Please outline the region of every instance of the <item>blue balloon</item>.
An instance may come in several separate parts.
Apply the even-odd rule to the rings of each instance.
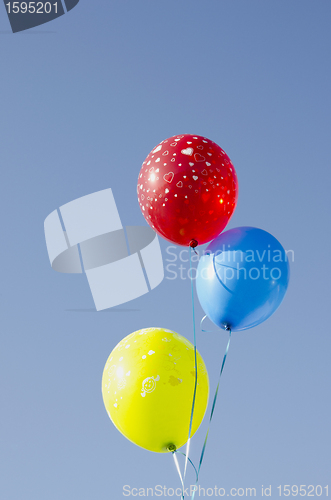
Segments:
[[[283,299],[288,286],[290,273],[288,260],[284,249],[275,237],[263,230],[251,227],[239,227],[224,232],[211,242],[200,259],[197,271],[196,285],[199,301],[206,315],[218,326],[222,328],[230,327],[232,331],[239,331],[248,329],[258,325],[271,316],[279,306]]]

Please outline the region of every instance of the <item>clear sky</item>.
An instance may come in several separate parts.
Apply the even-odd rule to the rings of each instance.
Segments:
[[[190,133],[203,135],[217,142],[233,160],[239,180],[239,201],[229,227],[248,225],[266,229],[295,254],[289,290],[281,307],[268,321],[253,329],[233,335],[201,475],[201,486],[232,488],[255,487],[260,498],[262,485],[272,487],[272,497],[278,497],[277,485],[328,485],[330,490],[330,226],[330,27],[331,5],[328,0],[250,0],[82,1],[71,12],[48,24],[12,35],[4,6],[0,10],[1,89],[1,214],[2,235],[0,384],[1,398],[0,454],[0,497],[6,500],[86,500],[123,498],[123,485],[146,488],[161,485],[179,487],[179,481],[171,456],[148,452],[130,443],[114,428],[103,407],[101,388],[102,369],[113,347],[125,336],[142,327],[157,326],[172,329],[192,340],[190,280],[167,279],[151,293],[122,306],[97,313],[84,275],[62,275],[51,270],[44,241],[43,222],[48,214],[64,203],[111,186],[124,225],[145,224],[136,198],[136,182],[142,161],[156,144],[173,134]],[[223,332],[198,333],[198,348],[206,363],[213,392],[227,338]],[[192,441],[192,458],[197,461],[206,428],[206,419]],[[197,323],[204,314],[197,302]],[[170,258],[163,241],[164,259]]]

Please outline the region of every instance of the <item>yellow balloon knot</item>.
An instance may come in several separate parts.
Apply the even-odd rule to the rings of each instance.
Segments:
[[[167,450],[170,452],[175,452],[176,450],[176,446],[174,444],[170,444],[167,446]]]

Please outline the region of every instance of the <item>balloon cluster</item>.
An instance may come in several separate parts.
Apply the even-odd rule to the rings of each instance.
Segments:
[[[196,281],[197,292],[200,303],[207,316],[219,327],[233,332],[251,328],[265,321],[279,306],[286,292],[289,279],[289,267],[285,251],[279,242],[266,231],[251,227],[239,227],[222,233],[234,212],[238,197],[238,183],[235,169],[230,159],[221,147],[203,136],[185,134],[172,137],[163,141],[154,148],[144,161],[139,174],[137,190],[140,208],[147,222],[159,235],[175,244],[193,247],[211,241],[199,262]],[[155,452],[173,451],[181,447],[198,428],[206,411],[209,390],[208,375],[204,362],[193,344],[175,332],[160,328],[147,328],[135,332],[123,339],[115,348],[109,357],[104,370],[102,384],[103,399],[109,416],[119,431],[135,444]],[[195,396],[194,411],[191,414],[193,392]]]

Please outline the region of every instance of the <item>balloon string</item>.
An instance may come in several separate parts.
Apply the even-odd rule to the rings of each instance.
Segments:
[[[217,387],[215,392],[212,406],[207,431],[203,445],[200,457],[198,469],[197,470],[189,456],[189,452],[195,403],[197,386],[197,375],[198,377],[197,368],[197,358],[196,335],[195,317],[194,296],[192,265],[192,250],[196,251],[190,246],[189,258],[190,256],[190,271],[191,287],[192,307],[193,323],[194,345],[195,375],[195,380],[192,404],[189,428],[188,439],[186,446],[186,454],[174,450],[172,451],[175,463],[182,485],[182,493],[181,498],[184,499],[185,489],[184,483],[188,460],[194,468],[196,475],[196,480],[193,493],[192,494],[191,500],[194,500],[195,494],[197,487],[200,471],[204,456],[208,438],[210,427],[214,412],[220,384],[220,382],[223,371],[229,348],[231,337],[231,329],[229,326],[225,326],[225,330],[229,332],[229,337],[224,356],[222,362]],[[185,462],[184,473],[182,476],[176,454],[177,452],[185,456]],[[206,315],[201,321],[200,327],[206,317]]]
[[[197,480],[198,478],[198,473],[196,468],[194,464],[191,459],[187,457],[188,461],[192,466],[195,472],[196,478]],[[177,450],[175,450],[175,453],[180,454],[186,457],[186,454],[182,452],[180,452]]]
[[[193,396],[191,412],[189,428],[188,439],[186,447],[186,455],[184,470],[184,479],[185,479],[187,467],[187,463],[189,458],[189,452],[191,436],[193,418],[194,412],[196,395],[197,385],[197,357],[196,338],[195,317],[194,298],[194,294],[192,266],[192,247],[190,247],[189,258],[190,256],[190,269],[191,289],[192,305],[193,323],[194,345],[194,350],[195,372],[195,379]]]
[[[207,317],[207,315],[205,315],[201,320],[200,324],[200,328],[202,332],[207,333],[212,333],[212,331],[208,330],[204,330],[202,327],[202,325],[204,321]]]
[[[197,491],[197,485],[200,471],[205,452],[207,442],[211,423],[213,416],[219,389],[221,377],[223,372],[224,367],[228,352],[231,338],[231,329],[228,327],[224,328],[229,332],[229,337],[227,345],[223,359],[220,371],[218,382],[213,401],[209,422],[207,431],[202,449],[198,468],[197,473],[197,477],[193,493],[192,494],[191,500],[194,500],[196,489]]]
[[[172,451],[172,452],[176,468],[182,485],[182,489],[181,498],[184,499],[184,493],[185,489],[184,486],[184,482],[180,469],[178,461],[176,455],[176,450]]]
[[[184,480],[180,470],[180,468],[177,457],[176,458],[176,453],[185,456],[188,461],[192,466],[195,472],[196,478],[196,484],[198,480],[198,473],[196,468],[190,458],[188,458],[186,454],[181,452],[176,451],[178,450],[173,450],[172,452],[176,468],[181,481],[182,487],[181,498],[184,499],[185,491]]]

